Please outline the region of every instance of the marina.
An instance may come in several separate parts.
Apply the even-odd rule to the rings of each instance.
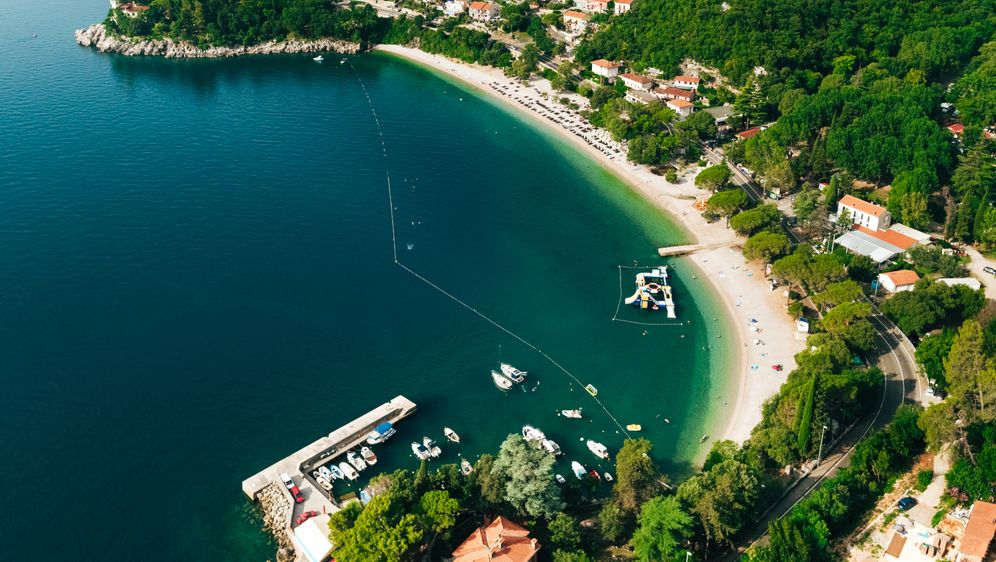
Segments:
[[[400,395],[322,437],[243,481],[242,490],[250,500],[259,502],[276,528],[286,534],[288,540],[293,541],[292,523],[299,514],[313,511],[323,514],[333,514],[343,506],[332,490],[332,481],[340,479],[354,480],[359,477],[359,471],[376,462],[376,456],[366,444],[384,443],[394,432],[392,425],[418,411],[415,403]],[[287,501],[261,502],[261,498],[272,498],[275,494]],[[278,534],[278,540],[285,542]]]
[[[656,310],[665,309],[669,318],[676,318],[675,305],[672,293],[672,289],[668,282],[667,266],[662,266],[647,272],[636,273],[636,290],[632,295],[624,300],[625,304],[638,306],[641,310]]]

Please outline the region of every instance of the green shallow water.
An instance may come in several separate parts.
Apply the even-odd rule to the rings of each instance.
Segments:
[[[594,437],[615,450],[624,438],[598,405],[542,356],[393,264],[384,162],[371,113],[349,65],[317,64],[304,55],[215,61],[169,61],[100,55],[72,44],[71,30],[103,17],[103,0],[37,2],[14,0],[0,4],[0,43],[7,47],[0,87],[0,390],[0,476],[17,484],[0,488],[6,560],[58,559],[131,560],[266,560],[273,551],[240,487],[240,480],[399,393],[419,403],[419,411],[379,453],[379,468],[416,467],[407,443],[450,425],[464,437],[460,448],[444,446],[445,461],[495,451],[503,437],[530,422],[566,448],[566,459],[597,465],[578,439]],[[684,262],[672,261],[681,327],[642,327],[610,322],[619,298],[619,264],[655,263],[655,247],[682,242],[681,230],[576,150],[487,99],[415,66],[385,56],[363,55],[352,59],[376,106],[388,148],[401,261],[531,343],[598,390],[600,398],[621,423],[641,423],[663,467],[684,474],[703,451],[697,440],[722,413],[729,373],[720,304]],[[495,390],[487,373],[499,360],[503,358],[530,372],[528,392]],[[557,409],[584,407],[583,421],[560,419]],[[629,272],[622,292],[633,292]]]

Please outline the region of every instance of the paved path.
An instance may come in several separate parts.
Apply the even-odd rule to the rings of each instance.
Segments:
[[[991,274],[985,272],[983,268],[988,266],[996,270],[996,261],[985,257],[974,248],[966,245],[964,249],[970,260],[968,267],[972,275],[983,283],[987,299],[996,299],[996,278]]]

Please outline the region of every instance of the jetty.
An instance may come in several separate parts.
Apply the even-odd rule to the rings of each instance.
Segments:
[[[667,266],[662,266],[647,272],[636,273],[636,290],[633,295],[623,301],[628,305],[635,305],[644,310],[649,309],[655,310],[666,309],[668,318],[676,318],[675,305],[671,287],[668,282]]]
[[[246,479],[242,483],[242,490],[249,499],[260,504],[264,511],[264,522],[282,545],[297,545],[298,540],[292,529],[292,523],[298,514],[308,511],[316,511],[321,514],[331,514],[341,510],[341,505],[332,492],[326,492],[312,477],[311,472],[338,459],[354,448],[364,444],[371,431],[383,422],[395,423],[415,413],[417,409],[416,403],[400,395],[322,437]],[[281,474],[288,474],[298,487],[305,500],[301,503],[296,503],[281,478]]]

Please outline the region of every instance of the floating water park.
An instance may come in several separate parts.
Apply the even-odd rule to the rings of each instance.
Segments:
[[[676,318],[675,306],[672,294],[672,289],[668,282],[667,266],[662,266],[647,272],[640,272],[635,275],[636,290],[632,295],[624,300],[625,304],[638,306],[641,310],[667,310],[667,318]]]

